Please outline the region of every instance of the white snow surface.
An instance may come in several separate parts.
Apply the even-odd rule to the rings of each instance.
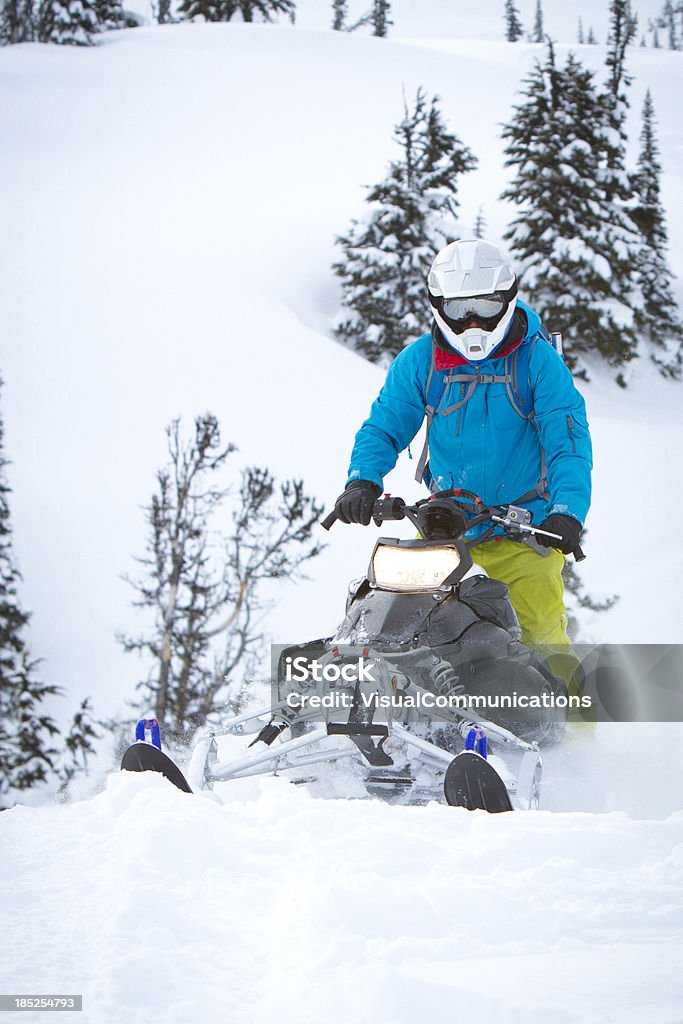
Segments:
[[[160,776],[112,775],[103,794],[69,807],[16,808],[3,814],[3,921],[0,981],[3,992],[79,992],[84,998],[83,1023],[110,1024],[273,1024],[283,1021],[299,1024],[409,1024],[471,1017],[508,1024],[620,1022],[675,1024],[683,1000],[681,914],[683,871],[683,812],[658,821],[632,819],[623,814],[539,813],[490,816],[432,805],[407,809],[366,801],[319,801],[280,778],[263,779],[250,800],[232,799],[226,806],[178,792]],[[44,1015],[25,1013],[26,1022],[45,1020]]]
[[[335,239],[362,210],[364,187],[380,179],[394,154],[390,130],[418,85],[440,95],[448,123],[481,160],[461,188],[463,230],[469,230],[482,203],[491,238],[499,239],[512,214],[497,198],[506,182],[499,131],[541,46],[500,42],[502,11],[442,0],[396,4],[396,27],[390,40],[328,32],[329,6],[305,0],[298,25],[185,24],[114,33],[93,50],[25,45],[0,49],[1,222],[2,392],[15,538],[31,620],[31,643],[46,678],[66,686],[71,706],[90,693],[101,715],[121,710],[141,671],[115,644],[114,630],[136,628],[123,574],[145,547],[144,505],[165,452],[163,429],[173,416],[213,410],[240,452],[233,465],[259,461],[281,476],[298,475],[329,506],[343,485],[352,439],[384,375],[330,339],[340,293],[331,272]],[[162,778],[112,776],[98,795],[74,804],[16,808],[0,815],[1,992],[83,992],[83,1024],[314,1021],[398,1024],[472,1016],[492,1021],[681,1023],[682,837],[681,728],[623,727],[548,758],[546,811],[488,817],[433,805],[411,809],[364,801],[319,800],[277,778],[220,788],[225,805],[175,792]],[[584,619],[584,630],[599,641],[669,643],[682,641],[679,591],[683,565],[675,518],[683,500],[681,390],[641,362],[626,394],[597,368],[586,395],[595,448],[595,493],[581,574],[593,596],[620,594],[613,611]],[[347,581],[362,573],[375,533],[338,527],[303,585],[283,591],[268,624],[275,642],[289,642],[332,632],[341,617]],[[677,90],[683,54],[635,48],[630,52],[633,151],[644,90],[651,87],[658,119],[673,270],[683,275],[682,146]],[[573,39],[580,5],[548,3],[546,17],[562,59]],[[412,463],[404,456],[387,489],[417,498]],[[580,57],[598,69],[604,47],[581,47]],[[528,24],[534,4],[519,4]],[[660,5],[640,3],[641,16]]]

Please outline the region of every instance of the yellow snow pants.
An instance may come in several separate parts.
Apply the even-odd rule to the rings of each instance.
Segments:
[[[567,632],[567,615],[564,603],[564,585],[561,573],[565,562],[563,554],[556,549],[548,549],[549,553],[544,557],[525,544],[504,539],[488,541],[472,548],[472,557],[490,576],[508,584],[511,602],[517,614],[522,631],[522,642],[542,653],[555,674],[567,683],[570,695],[583,693],[583,674],[579,660],[570,650],[571,645]],[[577,729],[591,730],[592,711],[581,715],[583,722]]]
[[[570,643],[567,633],[567,614],[564,605],[564,586],[561,574],[565,562],[564,557],[557,549],[548,549],[548,554],[544,557],[525,544],[504,539],[487,541],[473,548],[471,553],[474,561],[483,567],[488,575],[507,584],[509,588],[511,602],[517,614],[522,631],[522,642],[534,648],[541,649],[549,646],[565,651],[569,651]]]

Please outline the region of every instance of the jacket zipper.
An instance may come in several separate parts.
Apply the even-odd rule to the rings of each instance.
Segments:
[[[457,409],[456,430],[456,436],[460,435],[461,418],[461,414],[463,410],[463,406]],[[460,385],[460,401],[464,397],[466,385],[462,382]]]
[[[566,416],[567,424],[568,435],[572,445],[573,452],[576,453],[577,449],[573,432],[573,428],[570,415]]]

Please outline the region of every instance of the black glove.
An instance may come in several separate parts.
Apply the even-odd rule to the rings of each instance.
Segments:
[[[376,483],[363,480],[356,480],[347,484],[345,491],[337,499],[335,503],[335,512],[340,521],[347,524],[354,523],[366,526],[370,523],[374,503],[383,491]]]
[[[581,526],[579,522],[572,517],[562,514],[551,514],[540,524],[539,529],[558,534],[562,540],[557,540],[537,534],[535,538],[541,546],[557,548],[564,554],[572,554],[579,545]]]

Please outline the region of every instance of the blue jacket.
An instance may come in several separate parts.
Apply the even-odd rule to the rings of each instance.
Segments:
[[[509,504],[535,489],[541,473],[541,450],[545,451],[548,502],[537,495],[524,502],[537,525],[550,513],[567,514],[583,525],[590,505],[592,453],[584,400],[574,385],[572,375],[555,349],[538,334],[541,324],[538,314],[518,301],[527,318],[527,331],[520,345],[530,345],[528,364],[535,423],[523,418],[512,406],[504,383],[479,384],[467,403],[447,416],[440,412],[434,417],[429,436],[430,468],[434,491],[457,487],[473,491],[488,504]],[[399,455],[416,436],[425,416],[427,378],[432,364],[432,335],[427,333],[401,351],[388,370],[385,383],[356,436],[347,480],[371,480],[379,485],[395,465]],[[503,375],[504,357],[493,357],[479,363],[458,366],[457,373]],[[460,385],[452,383],[439,406],[443,411],[460,399]]]

